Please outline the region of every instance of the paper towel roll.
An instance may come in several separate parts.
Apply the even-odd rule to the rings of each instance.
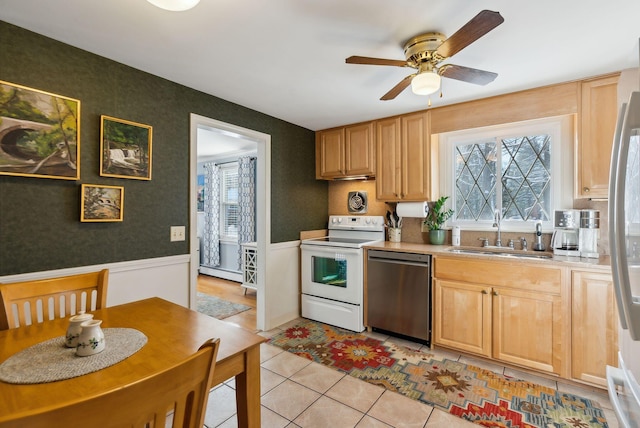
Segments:
[[[410,217],[423,218],[427,216],[429,209],[428,204],[425,200],[425,202],[401,202],[397,203],[396,210],[399,217]]]

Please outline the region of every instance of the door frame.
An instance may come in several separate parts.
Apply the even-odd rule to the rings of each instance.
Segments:
[[[256,194],[256,227],[257,265],[260,267],[257,272],[257,302],[256,326],[258,330],[264,330],[268,316],[266,312],[265,295],[268,291],[267,287],[266,274],[268,263],[268,248],[271,238],[270,225],[271,202],[270,190],[271,179],[270,175],[271,167],[271,135],[210,118],[192,113],[190,113],[190,214],[190,271],[189,304],[192,309],[196,307],[198,269],[199,267],[197,240],[197,130],[200,125],[231,133],[256,142],[257,146]]]

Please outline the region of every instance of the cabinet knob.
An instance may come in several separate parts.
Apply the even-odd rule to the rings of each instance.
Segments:
[[[485,289],[484,289],[480,292],[483,294],[488,294],[488,291]]]
[[[589,193],[590,192],[590,188],[588,187],[584,187],[583,190],[585,193]]]
[[[500,295],[499,294],[497,291],[493,291],[493,295],[496,296]]]

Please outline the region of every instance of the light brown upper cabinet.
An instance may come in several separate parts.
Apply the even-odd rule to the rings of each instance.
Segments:
[[[420,112],[377,121],[376,130],[376,157],[377,161],[376,180],[376,196],[379,201],[420,201],[429,200],[431,196],[431,177],[429,132],[429,112]]]
[[[370,177],[375,175],[375,167],[374,122],[363,123],[316,132],[316,178],[329,180],[339,178],[358,176],[366,176]]]
[[[604,77],[581,81],[580,119],[578,140],[576,150],[576,185],[575,192],[577,198],[608,198],[608,192],[610,161],[613,140],[618,112],[617,93],[618,74]]]

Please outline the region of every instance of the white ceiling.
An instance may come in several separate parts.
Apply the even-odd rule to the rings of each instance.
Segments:
[[[257,152],[257,142],[248,139],[238,134],[233,134],[217,129],[200,126],[197,130],[197,153],[198,161],[213,161],[232,156],[239,156],[251,152]]]
[[[0,0],[0,19],[201,91],[313,130],[373,119],[427,108],[427,97],[414,95],[409,88],[392,101],[379,101],[380,97],[413,70],[404,68],[345,64],[345,58],[354,55],[404,60],[402,46],[407,39],[424,32],[439,31],[449,36],[483,9],[499,11],[505,22],[451,58],[450,63],[499,73],[495,81],[483,87],[443,78],[443,98],[432,97],[433,107],[606,73],[638,66],[640,26],[640,0],[486,0],[202,0],[194,9],[184,12],[170,12],[159,9],[144,0]]]

